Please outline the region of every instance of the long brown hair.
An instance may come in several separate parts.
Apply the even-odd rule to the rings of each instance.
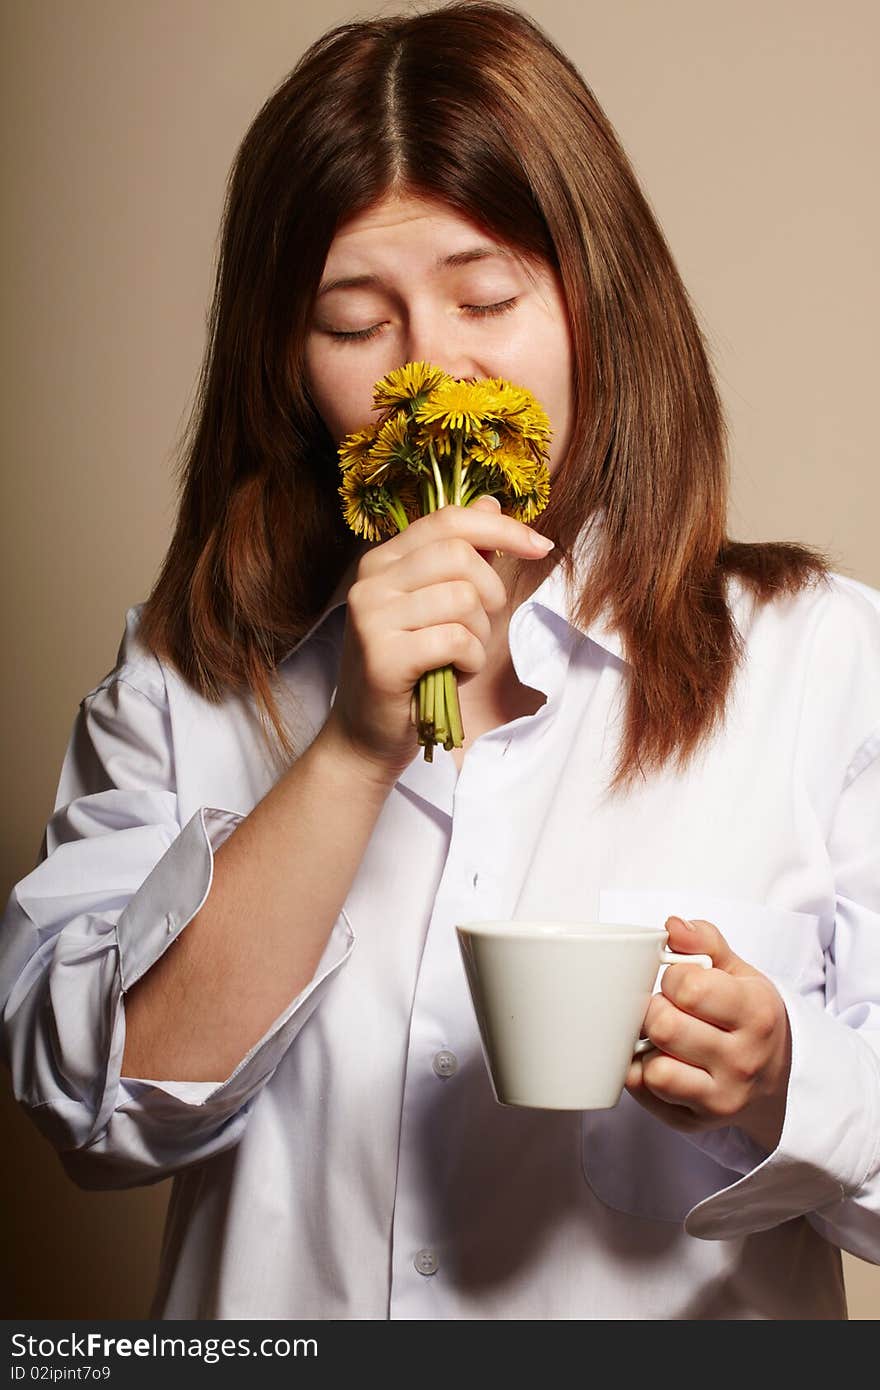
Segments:
[[[181,447],[177,528],[141,618],[140,639],[211,702],[234,690],[251,691],[267,743],[288,762],[297,753],[276,700],[278,663],[313,623],[359,544],[342,519],[336,447],[310,398],[304,377],[304,347],[317,287],[336,227],[392,190],[439,199],[530,259],[541,258],[560,273],[570,319],[574,362],[572,439],[554,472],[549,504],[536,525],[557,542],[549,560],[572,574],[573,547],[588,517],[603,517],[593,564],[574,617],[584,627],[603,612],[620,633],[630,665],[626,715],[611,789],[623,788],[676,755],[683,767],[719,724],[744,646],[728,605],[727,578],[736,573],[762,602],[826,579],[831,563],[822,553],[796,543],[740,543],[727,537],[728,472],[726,426],[700,328],[668,247],[612,127],[579,72],[531,18],[507,4],[458,0],[427,12],[344,23],[317,39],[265,103],[242,141],[229,177],[206,352],[193,413]]]

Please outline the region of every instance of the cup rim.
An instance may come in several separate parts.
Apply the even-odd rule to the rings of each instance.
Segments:
[[[646,938],[667,938],[666,928],[647,925],[526,919],[521,921],[497,919],[474,921],[458,924],[454,927],[460,937],[478,937],[484,939],[513,940],[642,940]]]

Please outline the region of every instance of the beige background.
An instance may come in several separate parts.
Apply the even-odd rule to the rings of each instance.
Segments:
[[[170,464],[198,371],[225,178],[239,141],[263,100],[313,39],[337,22],[406,8],[310,0],[6,0],[3,15],[0,129],[4,132],[2,431],[2,619],[5,650],[1,897],[33,866],[78,702],[114,664],[126,608],[145,597],[169,539],[174,503]],[[799,538],[831,550],[837,568],[880,588],[875,400],[878,375],[878,187],[873,171],[878,136],[880,13],[871,0],[709,0],[535,0],[524,6],[578,64],[621,136],[663,226],[708,336],[733,428],[733,534],[743,538]],[[5,1317],[144,1317],[151,1294],[169,1183],[125,1193],[83,1193],[66,1180],[52,1151],[13,1104],[2,1071],[4,1243],[17,1290],[2,1302]],[[880,1310],[880,1269],[846,1257],[852,1317],[875,1318]]]

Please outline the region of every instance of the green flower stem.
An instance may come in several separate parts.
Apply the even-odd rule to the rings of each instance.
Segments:
[[[466,506],[470,505],[474,498],[485,495],[497,495],[483,483],[483,486],[478,481],[472,486],[463,486],[462,501],[461,505]]]
[[[426,674],[420,683],[419,706],[420,712],[419,739],[424,745],[424,759],[432,762],[434,745],[441,742],[446,750],[463,743],[463,733],[455,672],[453,666],[449,665]],[[456,433],[456,449],[449,499],[445,496],[442,474],[431,443],[428,447],[435,484],[432,510],[451,504],[461,505],[464,472],[462,463],[463,443],[463,431]],[[426,487],[430,492],[430,483],[426,481]]]
[[[424,761],[433,762],[433,748],[441,742],[446,750],[462,745],[464,736],[461,718],[456,674],[452,664],[423,674],[413,692],[413,704],[417,723],[418,743],[424,747]],[[446,505],[462,505],[467,479],[467,463],[463,461],[463,431],[457,431],[454,464],[448,499],[444,487],[443,475],[431,443],[427,444],[432,472],[421,479],[421,497],[422,515],[428,514]],[[409,524],[403,507],[398,498],[391,497],[387,509],[401,532]],[[468,488],[465,506],[470,500],[471,492]]]
[[[398,532],[400,532],[407,528],[409,524],[404,507],[397,496],[392,494],[389,497],[387,504],[387,509],[397,526]]]
[[[435,708],[435,678],[433,672],[428,672],[426,676],[426,694],[425,723],[430,732],[433,733],[436,725]]]
[[[442,740],[445,750],[462,745],[463,735],[455,672],[452,665],[447,665],[435,673],[437,683],[435,693],[435,722],[434,735],[437,742]],[[462,462],[463,444],[463,430],[456,431],[456,445],[450,494],[451,505],[461,505],[463,476]]]
[[[447,666],[444,670],[447,712],[452,745],[458,747],[462,746],[464,735],[460,712],[457,681],[452,666]]]
[[[442,474],[433,449],[433,445],[429,442],[428,446],[431,463],[434,475],[436,490],[437,502],[436,504],[438,509],[446,504],[446,501],[443,484]]]
[[[443,739],[444,716],[442,671],[438,669],[431,673],[432,680],[434,707],[433,732],[432,746],[442,743]]]
[[[462,483],[462,431],[456,431],[456,451],[453,471],[452,490],[452,499],[454,505],[461,505]]]

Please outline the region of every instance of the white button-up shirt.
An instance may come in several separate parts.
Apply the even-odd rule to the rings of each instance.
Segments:
[[[623,797],[607,798],[629,669],[616,633],[601,623],[577,629],[559,565],[512,616],[508,640],[518,679],[547,695],[543,707],[477,738],[460,772],[441,746],[429,765],[420,750],[389,794],[314,976],[228,1077],[202,1083],[122,1077],[126,991],[185,928],[211,893],[213,853],[273,785],[250,697],[209,705],[137,642],[139,605],[129,610],[116,667],[80,702],[38,866],[14,887],[1,925],[0,988],[6,1054],[18,1098],[84,1188],[124,1188],[175,1176],[153,1316],[162,1318],[477,1319],[845,1318],[840,1248],[880,1263],[880,592],[846,577],[757,609],[735,579],[728,590],[746,651],[723,729],[687,771],[666,770]],[[785,1122],[778,1148],[768,1155],[734,1127],[685,1137],[664,1125],[625,1094],[612,1111],[558,1112],[500,1106],[491,1092],[454,927],[469,919],[541,918],[659,925],[672,913],[713,921],[739,955],[775,981],[788,1009],[793,1049]],[[301,704],[299,738],[315,737],[334,699],[351,567],[322,615],[278,670]]]

